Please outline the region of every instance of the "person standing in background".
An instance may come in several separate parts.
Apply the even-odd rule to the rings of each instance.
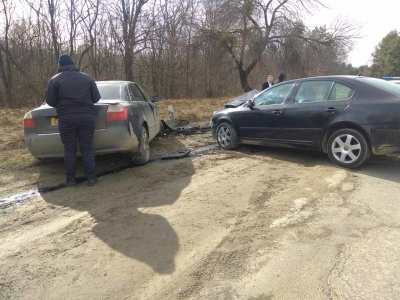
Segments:
[[[264,90],[272,86],[273,84],[274,86],[273,77],[272,75],[268,75],[267,77],[267,81],[263,83],[262,88],[262,90]]]
[[[280,83],[283,82],[286,76],[285,73],[284,74],[283,72],[279,74],[278,78],[278,82],[276,83]]]
[[[95,160],[92,146],[95,128],[94,108],[94,104],[100,100],[100,94],[96,84],[92,78],[79,70],[70,56],[66,54],[59,56],[58,65],[58,74],[54,76],[49,80],[46,95],[46,101],[48,105],[56,108],[58,116],[58,124],[61,140],[64,146],[64,164],[66,176],[66,186],[71,187],[76,186],[76,164],[77,144],[78,142],[81,154],[88,185],[93,187],[97,182]]]

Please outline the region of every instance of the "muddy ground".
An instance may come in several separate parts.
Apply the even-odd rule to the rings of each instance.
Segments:
[[[396,189],[400,163],[397,158],[374,159],[361,171],[350,171],[335,167],[324,154],[290,149],[241,147],[238,151],[219,151],[209,132],[188,136],[164,136],[151,142],[152,161],[144,166],[117,170],[128,163],[125,157],[118,155],[96,157],[98,174],[110,173],[100,177],[98,185],[89,188],[84,180],[74,188],[60,188],[50,192],[48,187],[60,187],[64,181],[62,160],[44,164],[36,162],[22,148],[17,158],[2,157],[0,198],[32,189],[46,191],[30,199],[0,208],[0,299],[366,299],[395,299],[399,268],[388,268],[371,279],[366,275],[373,262],[360,259],[357,255],[366,250],[382,252],[379,247],[362,247],[377,238],[373,231],[382,228],[384,236],[392,235],[394,242],[399,236],[397,220],[382,219],[371,205],[357,200],[363,193],[364,177],[390,182]],[[179,159],[161,160],[161,156],[190,148],[191,156]],[[398,242],[386,244],[381,240],[388,257],[398,258]],[[81,168],[77,175],[84,175]]]

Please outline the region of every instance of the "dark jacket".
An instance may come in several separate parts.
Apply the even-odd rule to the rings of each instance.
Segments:
[[[267,80],[266,82],[264,82],[262,86],[262,90],[264,90],[272,86],[273,85],[275,84],[273,82],[269,83]]]
[[[278,77],[278,83],[279,83],[283,82],[286,76],[284,73],[280,73]]]
[[[75,65],[70,65],[59,68],[60,72],[49,80],[46,96],[46,101],[48,105],[56,108],[58,115],[62,115],[76,113],[93,113],[94,108],[94,103],[97,103],[100,99],[100,95],[96,84],[92,78],[78,69]]]

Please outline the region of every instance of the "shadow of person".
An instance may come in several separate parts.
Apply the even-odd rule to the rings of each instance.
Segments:
[[[124,212],[120,219],[116,220],[106,220],[96,224],[92,231],[96,236],[100,238],[109,246],[115,250],[148,265],[156,272],[160,274],[172,274],[175,270],[175,256],[179,249],[179,242],[177,234],[169,223],[166,218],[154,214],[142,213],[136,210],[131,212]],[[94,214],[95,218],[99,216]]]
[[[91,232],[109,247],[128,257],[146,264],[156,272],[162,274],[171,274],[175,269],[175,257],[180,248],[178,236],[167,218],[174,215],[169,207],[176,202],[182,192],[189,184],[194,173],[194,169],[191,158],[185,158],[177,160],[164,161],[151,157],[152,161],[144,166],[129,168],[122,171],[99,178],[98,186],[88,187],[85,181],[72,188],[64,188],[42,194],[43,199],[47,202],[56,206],[67,207],[76,211],[88,212],[94,220],[90,222]],[[51,178],[58,177],[63,182],[63,161],[52,164],[52,177],[48,173],[48,169],[44,166],[39,179],[39,189],[47,185]],[[177,140],[168,140],[155,142],[157,156],[186,148]],[[119,166],[124,159],[118,156],[105,156],[96,158],[96,163],[104,169]],[[84,228],[78,228],[76,234]],[[82,165],[80,160],[77,165]]]

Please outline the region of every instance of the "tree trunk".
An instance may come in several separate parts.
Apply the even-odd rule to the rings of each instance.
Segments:
[[[131,53],[133,51],[128,51],[130,52],[126,52],[124,58],[124,64],[125,76],[127,81],[134,81],[133,68],[133,61]]]
[[[237,64],[237,68],[239,75],[241,85],[245,93],[250,91],[254,88],[251,88],[248,82],[248,77],[251,72],[254,68],[258,62],[258,59],[254,59],[247,68],[245,71],[243,68],[243,63],[241,63],[241,62]]]

